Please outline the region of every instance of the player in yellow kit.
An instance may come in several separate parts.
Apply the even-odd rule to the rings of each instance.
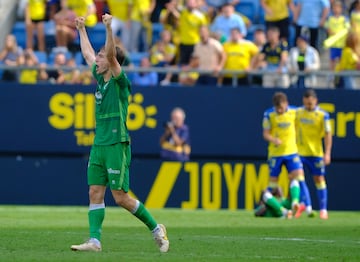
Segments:
[[[317,104],[318,101],[316,92],[312,89],[307,89],[303,96],[303,106],[297,109],[297,133],[298,137],[297,142],[300,157],[303,163],[309,170],[312,173],[316,188],[319,202],[320,214],[320,219],[328,219],[327,206],[327,188],[325,178],[325,166],[331,163],[331,156],[332,138],[329,114],[321,109]],[[323,146],[323,140],[324,142],[324,149]]]
[[[286,94],[282,92],[276,92],[273,97],[273,107],[268,109],[264,112],[263,123],[263,136],[265,140],[269,142],[268,151],[268,162],[270,170],[269,186],[268,189],[270,191],[278,186],[278,177],[281,171],[281,168],[284,164],[287,170],[290,182],[290,193],[292,201],[292,210],[297,211],[299,206],[299,200],[300,190],[298,178],[304,175],[302,163],[299,156],[296,141],[296,130],[295,126],[296,120],[296,107],[289,105]]]

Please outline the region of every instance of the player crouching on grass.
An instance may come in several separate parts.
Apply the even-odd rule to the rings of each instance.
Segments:
[[[123,53],[119,48],[115,47],[111,27],[112,15],[106,14],[101,17],[106,28],[106,45],[96,55],[88,37],[84,24],[85,19],[81,16],[75,19],[76,26],[79,31],[81,51],[87,63],[91,67],[92,73],[97,81],[97,86],[95,96],[96,108],[95,112],[96,126],[94,143],[91,149],[87,172],[90,201],[88,215],[90,238],[87,242],[79,245],[72,245],[71,249],[75,251],[101,251],[101,231],[105,213],[105,207],[104,198],[107,186],[109,186],[116,203],[130,212],[145,224],[151,232],[161,252],[167,252],[169,248],[169,242],[164,225],[158,224],[149,212],[141,202],[129,196],[129,169],[131,158],[130,139],[126,124],[128,108],[128,100],[131,89],[130,82],[122,69],[121,64],[124,59],[124,55],[117,54],[117,51]]]
[[[284,198],[282,193],[281,188],[277,187],[272,189],[272,193],[267,190],[263,191],[260,200],[259,204],[254,213],[256,217],[275,217],[292,219],[293,215],[291,208],[291,196]]]

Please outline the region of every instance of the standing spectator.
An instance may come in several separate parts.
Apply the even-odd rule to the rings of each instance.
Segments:
[[[351,26],[352,30],[353,30],[359,34],[360,34],[360,0],[356,0],[352,2],[350,7],[349,10]]]
[[[201,41],[195,45],[194,50],[194,55],[199,58],[199,64],[198,69],[203,70],[208,70],[212,72],[208,74],[201,74],[197,80],[197,85],[209,85],[215,86],[218,81],[219,73],[223,68],[226,60],[226,56],[223,47],[219,41],[215,39],[210,37],[210,32],[208,26],[202,26],[200,30],[200,37]]]
[[[318,49],[318,39],[319,29],[324,26],[328,15],[330,10],[330,4],[329,0],[297,0],[297,3],[294,9],[294,21],[296,24],[296,38],[302,34],[304,34],[303,29],[308,28],[310,32],[310,45]]]
[[[114,36],[120,35],[121,42],[122,42],[126,50],[129,50],[130,44],[131,46],[130,37],[131,30],[130,27],[130,21],[133,5],[133,1],[131,0],[107,0],[107,2],[109,9],[110,14],[113,16],[111,25]]]
[[[327,19],[325,26],[327,30],[327,32],[329,36],[333,36],[340,32],[344,30],[348,30],[350,26],[350,24],[347,18],[343,13],[343,4],[339,1],[338,0],[333,2],[332,7],[332,13]],[[341,56],[341,51],[345,44],[345,36],[334,43],[330,48],[330,69],[334,71],[335,67]]]
[[[296,107],[289,105],[286,94],[282,92],[276,92],[273,96],[273,106],[264,112],[263,121],[263,137],[268,143],[268,162],[270,170],[269,185],[267,190],[271,192],[278,187],[278,179],[282,166],[286,167],[290,184],[290,193],[292,201],[291,206],[295,213],[295,215],[299,208],[300,187],[299,183],[299,179],[304,179],[304,175],[303,166],[299,156],[296,141]]]
[[[164,132],[161,137],[160,140],[161,151],[160,155],[162,159],[166,160],[175,161],[188,161],[190,156],[191,149],[190,138],[190,134],[189,127],[185,123],[185,111],[179,107],[175,107],[171,112],[171,121],[164,123]]]
[[[205,1],[208,6],[208,13],[211,21],[221,12],[221,8],[226,4],[230,4],[234,6],[239,3],[240,3],[240,0],[207,0]]]
[[[330,164],[331,160],[332,136],[331,129],[330,118],[328,113],[320,109],[317,103],[318,101],[316,92],[312,89],[307,89],[303,95],[303,106],[297,109],[297,144],[302,163],[307,167],[313,176],[318,198],[320,211],[320,219],[328,219],[327,206],[327,189],[325,177],[325,166]]]
[[[19,46],[18,45],[15,36],[11,34],[9,34],[8,36],[7,34],[5,41],[5,45],[3,49],[0,53],[0,61],[5,65],[9,67],[14,68],[14,70],[7,70],[9,69],[4,70],[2,77],[2,80],[7,81],[17,81],[17,72],[15,68],[24,64],[24,54],[23,49]]]
[[[74,11],[75,15],[79,17],[81,17],[80,16],[85,18],[85,26],[90,27],[94,27],[97,23],[97,14],[96,7],[93,1],[94,0],[61,0],[61,7],[64,8],[68,8]]]
[[[289,28],[290,24],[289,13],[289,9],[294,12],[294,7],[293,0],[261,0],[261,5],[265,11],[265,22],[266,28],[273,27],[278,27],[280,31],[280,39],[289,42]]]
[[[156,86],[158,83],[158,73],[153,71],[152,72],[148,71],[150,72],[136,72],[133,74],[132,81],[134,85],[145,86]],[[150,69],[151,63],[150,65],[150,61],[148,57],[143,57],[141,60],[140,65],[140,69]]]
[[[34,42],[33,44],[34,36],[34,31],[36,31],[37,41],[37,49],[40,51],[45,51],[45,40],[44,25],[46,18],[46,0],[28,0],[25,10],[26,35],[26,47],[34,50]]]
[[[253,60],[256,56],[258,54],[259,50],[256,45],[252,42],[244,39],[241,31],[237,28],[233,28],[231,31],[231,36],[230,40],[224,43],[224,49],[226,56],[226,61],[224,67],[225,70],[236,70],[249,71],[253,69]],[[243,72],[243,73],[237,75],[237,84],[241,86],[245,86],[249,84],[247,74]],[[222,85],[233,85],[233,80],[234,76],[228,73],[224,75],[222,81]]]
[[[280,33],[278,27],[271,27],[267,29],[267,41],[258,57],[256,59],[256,67],[260,68],[264,71],[263,80],[263,87],[276,87],[287,88],[289,85],[289,78],[287,74],[288,50],[288,46],[287,42],[280,40]]]
[[[335,69],[338,72],[347,72],[351,71],[360,70],[360,41],[359,36],[356,31],[351,31],[347,36],[345,46],[342,51],[342,56],[341,54],[340,60]],[[354,89],[356,85],[355,82],[355,76],[346,75],[340,76],[337,80],[336,87],[344,89]]]
[[[70,44],[76,39],[77,35],[76,26],[75,28],[75,23],[74,23],[76,15],[73,10],[69,9],[64,6],[62,6],[61,10],[55,14],[54,19],[56,27],[55,28],[56,32],[55,37],[56,41],[56,45],[57,47],[68,48],[69,44]]]
[[[210,28],[211,32],[212,32],[217,35],[217,38],[222,42],[228,41],[230,39],[231,35],[231,29],[236,28],[238,28],[245,39],[247,32],[246,26],[241,16],[240,15],[235,13],[234,5],[227,3],[223,5],[221,9],[221,13],[217,15],[212,23]]]
[[[179,61],[180,65],[185,65],[189,63],[192,54],[194,49],[195,44],[196,44],[200,41],[200,37],[199,33],[200,31],[200,27],[207,24],[205,15],[197,9],[197,0],[186,0],[186,7],[180,13],[178,24],[179,26],[179,43],[180,41],[179,50],[180,54]]]
[[[180,15],[180,11],[181,9],[178,3],[180,1],[176,0],[170,0],[169,2],[165,4],[165,8],[161,10],[159,18],[159,22],[163,25],[164,29],[168,30],[171,32],[172,36],[172,40],[174,44],[178,46],[180,41],[179,36],[178,24]]]
[[[307,76],[302,75],[298,76],[297,72],[306,73],[310,73],[320,69],[320,61],[319,52],[313,47],[308,44],[309,39],[306,35],[302,35],[297,38],[296,47],[291,48],[289,55],[289,72],[295,74],[291,78],[291,84],[298,88],[303,88],[316,87],[317,82],[316,81],[316,76],[311,74]]]

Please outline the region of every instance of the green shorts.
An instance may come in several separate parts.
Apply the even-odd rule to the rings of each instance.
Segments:
[[[109,186],[113,190],[122,190],[128,193],[129,187],[129,168],[131,160],[131,149],[130,144],[126,142],[127,143],[119,143],[112,145],[108,145],[104,146],[100,145],[93,145],[91,149],[88,165],[87,176],[88,181],[88,185],[98,185]]]

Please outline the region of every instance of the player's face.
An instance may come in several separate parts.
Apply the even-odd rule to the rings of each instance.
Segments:
[[[281,105],[276,106],[275,109],[277,113],[277,114],[281,115],[281,114],[285,113],[288,107],[288,103],[287,102],[283,102],[281,103],[279,104]]]
[[[304,97],[303,100],[303,104],[305,108],[305,109],[310,111],[314,110],[317,104],[317,98],[311,96],[309,97]]]
[[[108,71],[109,67],[109,64],[105,55],[105,54],[104,50],[100,50],[96,56],[95,62],[96,64],[96,73],[99,74],[104,74]]]

